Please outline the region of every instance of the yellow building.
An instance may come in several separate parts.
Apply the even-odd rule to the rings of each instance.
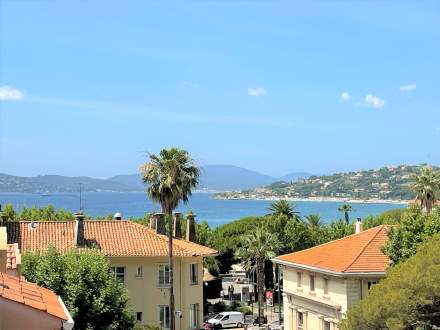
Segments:
[[[302,251],[277,257],[273,261],[281,266],[283,272],[284,320],[284,329],[289,330],[333,330],[338,329],[338,324],[344,317],[348,309],[368,294],[368,289],[380,279],[385,276],[385,271],[389,264],[389,259],[381,252],[381,248],[387,239],[387,226],[378,226],[362,232],[362,225],[358,221],[356,234]]]
[[[115,281],[121,281],[128,291],[131,303],[137,320],[142,323],[160,325],[165,329],[169,327],[168,243],[168,237],[162,234],[165,229],[162,216],[159,215],[153,219],[151,228],[127,220],[107,220],[103,221],[85,220],[80,216],[74,221],[38,222],[17,222],[7,223],[8,244],[17,243],[21,254],[30,251],[44,250],[50,245],[62,250],[79,247],[94,247],[100,250],[109,260],[114,271]],[[202,327],[203,319],[203,257],[216,254],[215,250],[199,245],[186,239],[175,237],[173,241],[175,310],[181,312],[176,314],[176,329],[188,330]],[[194,222],[188,221],[187,235],[189,239],[194,238]]]

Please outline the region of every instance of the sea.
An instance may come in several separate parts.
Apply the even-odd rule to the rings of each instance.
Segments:
[[[269,213],[268,208],[273,201],[259,200],[231,200],[215,199],[213,193],[194,193],[187,204],[180,204],[177,210],[184,213],[191,211],[195,213],[198,221],[206,220],[212,228],[246,216],[260,216]],[[140,217],[149,212],[156,212],[160,211],[159,205],[152,202],[148,199],[146,193],[140,192],[121,193],[117,192],[84,192],[81,197],[82,208],[87,215],[94,216],[104,216],[118,212],[122,214],[123,218]],[[0,205],[12,203],[16,209],[35,206],[40,207],[50,204],[57,208],[62,208],[76,213],[80,206],[80,197],[78,193],[60,193],[44,194],[22,193],[0,193]],[[312,214],[319,214],[324,222],[339,219],[343,216],[337,209],[342,203],[331,201],[299,201],[293,203],[301,216]],[[402,204],[378,203],[352,203],[353,210],[350,214],[351,218],[364,217],[370,215],[377,215],[390,209],[406,207]]]

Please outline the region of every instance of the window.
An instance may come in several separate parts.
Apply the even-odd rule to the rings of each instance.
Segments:
[[[328,291],[329,281],[327,278],[324,278],[324,294],[327,295],[328,295]]]
[[[190,265],[190,280],[191,284],[198,284],[198,264],[196,263],[194,263]]]
[[[136,273],[136,277],[142,278],[143,276],[143,268],[142,266],[138,266],[137,269]]]
[[[301,272],[297,272],[297,287],[301,287],[302,285],[302,274]]]
[[[323,323],[324,323],[323,325],[323,329],[325,330],[329,330],[331,329],[331,325],[330,322],[324,320]]]
[[[197,304],[191,304],[190,307],[190,327],[193,328],[198,328],[198,315],[199,305]]]
[[[297,312],[297,330],[303,330],[304,328],[304,314],[301,312]]]
[[[315,277],[314,275],[310,275],[310,291],[313,292],[315,291]]]
[[[137,312],[136,315],[136,320],[139,322],[143,321],[142,320],[142,312]]]
[[[368,290],[370,290],[370,289],[373,285],[377,283],[377,281],[368,281],[368,285],[367,283],[368,286]]]
[[[112,270],[114,274],[114,278],[115,284],[121,283],[123,286],[124,288],[125,286],[125,267],[112,267]]]
[[[160,324],[163,329],[169,329],[170,327],[170,315],[169,306],[159,306],[159,314]]]
[[[167,286],[169,283],[169,266],[167,265],[159,265],[159,286]]]

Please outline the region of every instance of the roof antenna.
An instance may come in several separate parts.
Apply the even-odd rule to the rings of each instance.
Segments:
[[[77,183],[79,184],[79,211],[81,212],[83,211],[82,204],[82,184],[81,182]]]

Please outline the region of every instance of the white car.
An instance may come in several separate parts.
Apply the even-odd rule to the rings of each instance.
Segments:
[[[220,328],[226,328],[230,327],[235,328],[239,328],[243,326],[244,321],[244,317],[242,313],[240,312],[222,312],[207,321],[212,327],[217,329]]]

